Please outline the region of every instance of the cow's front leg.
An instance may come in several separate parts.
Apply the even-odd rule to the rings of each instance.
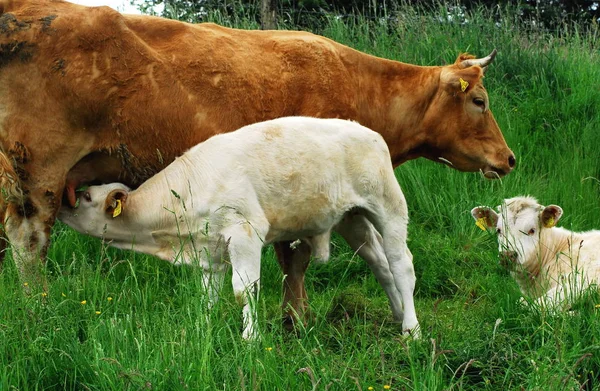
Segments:
[[[305,288],[305,274],[310,262],[311,248],[308,243],[303,241],[292,249],[290,242],[283,242],[275,243],[275,249],[278,261],[284,275],[283,292],[283,302],[282,307],[285,313],[284,326],[289,329],[292,329],[295,321],[304,322],[307,313],[308,297]]]
[[[5,229],[4,224],[0,228],[0,271],[2,271],[3,266],[9,241]],[[4,202],[0,201],[0,222],[4,222],[4,218],[5,218],[7,207]]]
[[[32,191],[20,200],[8,203],[7,209],[4,218],[4,226],[6,234],[10,242],[14,261],[18,271],[20,279],[27,292],[46,288],[46,283],[44,269],[45,259],[50,240],[50,232],[55,220],[55,216],[60,205],[60,193],[45,189],[44,191]]]

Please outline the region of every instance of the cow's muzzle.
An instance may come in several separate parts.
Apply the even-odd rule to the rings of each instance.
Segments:
[[[491,165],[487,167],[483,171],[484,176],[489,179],[497,179],[502,177],[506,175],[512,171],[516,164],[515,156],[511,153],[508,157],[506,161],[501,165],[495,166],[497,165]]]
[[[511,268],[517,263],[518,257],[518,253],[514,251],[510,251],[509,250],[505,251],[501,251],[499,256],[499,260],[502,267],[510,269]]]

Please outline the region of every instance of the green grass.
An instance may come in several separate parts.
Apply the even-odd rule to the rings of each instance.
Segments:
[[[175,267],[154,258],[104,247],[99,241],[78,234],[59,224],[55,229],[47,267],[50,283],[47,297],[24,297],[9,257],[0,278],[0,390],[364,390],[391,385],[391,390],[600,390],[600,319],[594,306],[600,299],[593,291],[574,314],[552,316],[520,305],[518,287],[498,264],[495,238],[477,229],[468,211],[481,204],[495,206],[504,198],[522,194],[535,195],[543,204],[558,203],[566,211],[560,225],[573,230],[600,228],[600,69],[598,31],[571,26],[553,35],[524,30],[509,10],[501,10],[504,21],[496,25],[493,16],[482,11],[469,15],[469,25],[439,24],[433,14],[408,9],[397,21],[384,22],[333,18],[320,33],[368,53],[417,64],[432,65],[453,62],[459,52],[468,51],[483,57],[496,47],[500,51],[485,80],[494,114],[518,160],[516,171],[499,181],[489,181],[474,173],[460,173],[425,160],[412,161],[397,169],[397,175],[408,200],[411,217],[409,233],[417,276],[416,305],[423,333],[421,341],[402,340],[399,326],[393,323],[385,295],[366,266],[336,237],[331,263],[311,266],[306,281],[313,318],[295,335],[282,330],[280,309],[282,278],[271,248],[264,250],[261,297],[258,304],[262,339],[251,344],[241,341],[241,311],[227,285],[217,306],[208,314],[198,271],[187,267]],[[251,21],[235,20],[237,26],[256,27]]]

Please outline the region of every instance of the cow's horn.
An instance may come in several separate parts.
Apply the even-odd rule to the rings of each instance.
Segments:
[[[495,48],[489,55],[483,58],[479,59],[471,59],[465,60],[460,63],[461,67],[462,68],[466,68],[475,65],[477,65],[483,68],[487,66],[492,62],[498,52]]]

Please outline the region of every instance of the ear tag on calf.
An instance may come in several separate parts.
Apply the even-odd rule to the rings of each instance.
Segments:
[[[464,92],[465,92],[469,85],[469,83],[463,79],[461,78],[459,79],[460,83],[461,91]]]
[[[116,200],[117,205],[116,206],[113,212],[113,218],[114,218],[121,214],[122,210],[122,205],[121,200]]]
[[[486,227],[485,218],[478,218],[476,221],[476,226],[480,228],[481,230],[486,231],[487,231]]]
[[[549,217],[544,224],[545,229],[546,228],[550,228],[554,227],[555,223],[555,221],[553,217]]]

